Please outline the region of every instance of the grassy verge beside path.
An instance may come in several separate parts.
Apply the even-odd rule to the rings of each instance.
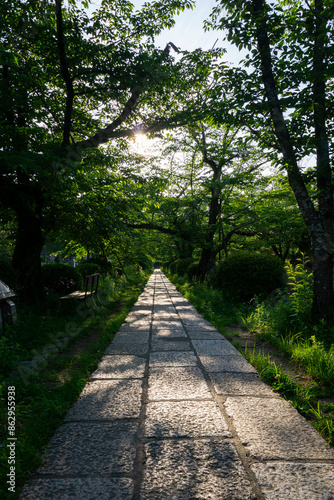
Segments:
[[[43,316],[31,315],[29,321],[26,321],[26,337],[32,336],[31,325],[40,325],[36,330],[36,339],[32,344],[34,348],[30,352],[30,358],[43,350],[46,344],[50,345],[50,338],[53,337],[53,345],[60,339],[57,350],[44,366],[26,376],[22,376],[16,371],[2,380],[0,409],[1,413],[1,449],[0,497],[4,499],[17,499],[22,486],[32,475],[41,462],[42,454],[49,440],[62,422],[67,411],[78,398],[90,375],[94,371],[106,348],[121,325],[144,287],[148,277],[141,275],[141,283],[126,283],[124,279],[122,285],[112,291],[112,297],[104,297],[103,306],[80,308],[81,314],[77,314],[77,305],[70,306],[58,315],[50,311],[44,311]],[[15,438],[15,494],[8,490],[10,449],[7,447],[9,432],[12,427]],[[15,388],[15,412],[11,414],[15,419],[15,425],[9,426],[8,400],[14,386]],[[24,335],[24,325],[20,324],[20,340]],[[60,336],[55,335],[56,328],[60,329]],[[53,329],[52,336],[48,335],[49,327]],[[29,350],[24,349],[25,360]],[[69,335],[75,330],[78,335]]]
[[[222,292],[204,284],[189,282],[186,278],[168,274],[168,278],[172,281],[180,292],[193,304],[195,308],[223,334],[230,340],[257,370],[263,380],[288,401],[304,416],[305,416],[318,431],[330,444],[334,446],[334,384],[333,374],[334,366],[333,347],[325,348],[322,342],[318,341],[314,335],[307,339],[291,336],[281,337],[275,332],[270,330],[270,325],[266,324],[266,332],[256,331],[256,337],[265,348],[266,353],[260,348],[248,348],[235,339],[235,328],[231,334],[227,326],[238,324],[245,324],[245,318],[252,316],[252,306],[228,301],[223,298]],[[287,365],[290,365],[292,370],[307,374],[302,383],[298,383],[298,378],[291,377],[284,370]],[[282,365],[274,361],[278,348],[285,361]],[[275,341],[273,345],[270,341]]]

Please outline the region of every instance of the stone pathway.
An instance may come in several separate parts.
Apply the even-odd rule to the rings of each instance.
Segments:
[[[145,289],[107,350],[78,400],[66,415],[65,422],[51,439],[45,460],[32,481],[26,485],[20,498],[38,500],[100,499],[105,500],[242,500],[258,499],[325,500],[334,499],[334,452],[304,418],[287,402],[283,400],[261,381],[255,370],[221,334],[197,312],[160,271],[154,271]]]

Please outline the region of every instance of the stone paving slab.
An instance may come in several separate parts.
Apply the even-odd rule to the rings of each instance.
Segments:
[[[150,305],[134,305],[131,310],[130,314],[133,312],[144,314],[152,314],[152,305],[148,304]]]
[[[78,400],[68,412],[64,421],[83,420],[104,420],[128,418],[138,418],[140,413],[141,404],[142,384],[142,380],[113,379],[115,380],[97,380],[87,383]]]
[[[193,352],[169,352],[166,351],[162,352],[151,353],[149,363],[150,368],[161,367],[165,367],[165,368],[177,366],[197,366],[197,359]]]
[[[204,331],[195,329],[187,332],[189,336],[192,340],[224,340],[224,338],[220,332],[216,331]]]
[[[159,400],[171,400],[194,399],[212,399],[212,397],[207,384],[204,378],[202,371],[196,367],[188,366],[186,367],[162,368],[161,367],[150,369],[148,396],[150,401]]]
[[[229,439],[220,441],[208,440],[195,441],[189,440],[172,440],[151,442],[145,446],[146,463],[141,494],[141,500],[184,500],[188,499],[199,500],[256,500],[249,480],[235,450],[233,443]]]
[[[135,440],[138,424],[134,422],[117,422],[100,424],[76,422],[62,425],[57,431],[50,442],[49,451],[45,457],[44,462],[39,469],[39,475],[45,474],[60,475],[84,475],[101,476],[113,473],[131,473],[135,452]]]
[[[200,355],[200,360],[204,367],[208,372],[229,372],[252,373],[257,373],[254,367],[248,363],[246,359],[239,355],[218,356],[206,355]]]
[[[199,332],[217,332],[217,329],[211,325],[201,325],[203,326],[195,325],[185,325],[185,328],[186,330],[189,334]]]
[[[200,321],[206,321],[201,314],[197,312],[197,311],[194,307],[190,305],[191,306],[181,307],[177,307],[177,310],[180,315],[181,316],[186,319],[197,319]]]
[[[178,308],[184,307],[191,304],[190,303],[190,302],[185,299],[184,300],[180,299],[175,299],[177,300],[173,300],[173,304],[176,309],[178,310]]]
[[[122,355],[138,355],[138,356],[147,354],[149,349],[148,343],[135,343],[130,341],[126,342],[125,340],[121,342],[112,342],[108,347],[105,352],[106,355],[113,355],[117,354]]]
[[[30,483],[30,487],[25,489],[20,496],[21,500],[72,500],[76,499],[87,500],[94,500],[98,499],[109,500],[132,500],[134,487],[132,479],[124,478],[60,478],[52,479],[46,478],[34,480]]]
[[[316,460],[320,458],[325,459],[334,459],[334,449],[329,447],[317,432],[288,402],[281,399],[274,399],[250,397],[228,397],[225,403],[226,410],[232,421],[241,440],[253,457],[263,460],[296,459],[307,459]]]
[[[247,396],[278,397],[277,393],[274,393],[270,387],[262,381],[259,375],[251,373],[210,373],[209,376],[213,384],[215,391],[220,395]]]
[[[258,480],[267,500],[279,500],[277,499],[292,500],[298,499],[305,500],[333,500],[334,496],[334,465],[321,463],[301,463],[271,462],[267,464],[254,464],[251,467]]]
[[[183,330],[184,329],[181,321],[180,320],[176,320],[170,319],[172,320],[165,319],[167,320],[153,320],[152,327],[153,330],[158,329],[170,329],[174,330],[179,329]]]
[[[186,304],[180,305],[175,306],[177,312],[181,314],[185,312],[186,313],[190,312],[195,314],[199,314],[194,307],[190,302],[187,302]],[[200,317],[202,318],[201,314]]]
[[[210,436],[219,437],[231,437],[228,427],[216,403],[212,401],[189,401],[171,402],[154,402],[147,405],[145,425],[145,435],[148,437],[206,437]]]
[[[131,309],[131,310],[126,318],[125,323],[129,323],[133,321],[146,321],[152,319],[152,308],[146,310],[144,309],[139,308],[135,309]]]
[[[182,329],[162,328],[164,329],[152,329],[152,334],[153,338],[159,338],[170,339],[184,337],[182,338],[187,338],[187,336],[184,330]]]
[[[170,351],[189,351],[193,349],[190,345],[189,341],[184,339],[180,340],[174,339],[173,340],[157,338],[152,338],[151,347],[151,352]]]
[[[191,319],[183,318],[182,317],[183,324],[187,327],[192,327],[195,329],[199,329],[203,328],[204,329],[208,327],[211,329],[214,328],[211,323],[202,319],[203,318],[201,318],[196,317]]]
[[[177,314],[172,314],[167,312],[164,314],[165,313],[154,314],[153,325],[156,323],[159,323],[160,321],[164,322],[168,321],[169,322],[170,320],[175,321],[179,324],[180,322],[179,318]]]
[[[124,329],[128,328],[127,327],[131,329],[145,329],[149,328],[150,324],[151,318],[148,316],[144,318],[141,315],[139,318],[133,319],[130,318],[125,320],[125,321],[122,325],[123,330]]]
[[[115,336],[112,342],[114,344],[119,344],[124,342],[143,343],[148,343],[149,337],[149,331],[145,332],[146,333],[135,331],[134,332],[128,331],[119,331]]]
[[[208,354],[224,356],[230,355],[237,356],[241,357],[241,355],[228,341],[221,338],[222,339],[216,340],[191,340],[198,355]]]
[[[111,355],[107,356],[104,356],[100,362],[97,369],[91,376],[92,379],[132,378],[142,378],[144,375],[146,361],[142,358],[131,355]]]

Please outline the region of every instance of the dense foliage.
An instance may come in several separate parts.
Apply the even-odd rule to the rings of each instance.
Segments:
[[[269,295],[270,293],[284,285],[284,267],[282,262],[276,257],[269,255],[245,252],[232,254],[228,259],[222,261],[216,268],[213,280],[215,286],[226,293],[230,294],[239,300],[250,300],[256,296],[263,298]]]
[[[52,292],[60,294],[65,294],[70,293],[74,291],[82,289],[83,284],[83,280],[80,272],[76,269],[70,266],[63,264],[50,264],[42,267],[42,282],[44,290],[48,293]]]

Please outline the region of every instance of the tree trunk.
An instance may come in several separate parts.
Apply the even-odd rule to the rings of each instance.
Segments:
[[[201,253],[201,257],[198,265],[198,269],[197,273],[202,282],[205,278],[208,273],[214,268],[215,264],[215,257],[216,253],[213,250],[213,240],[208,248],[203,248]]]
[[[41,271],[41,262],[40,255],[45,241],[42,232],[42,221],[41,212],[42,208],[41,203],[36,203],[36,199],[31,201],[32,205],[27,203],[22,204],[16,207],[16,212],[18,225],[17,232],[16,244],[13,256],[13,267],[18,271],[19,287],[19,294],[22,301],[35,301],[42,298]]]
[[[316,318],[323,318],[328,321],[332,321],[333,317],[334,302],[333,283],[333,242],[331,236],[324,230],[322,234],[312,239],[313,274],[313,291],[314,295],[312,308],[312,312]]]
[[[334,227],[332,177],[331,171],[326,123],[325,75],[326,71],[326,17],[321,15],[324,7],[322,0],[315,0],[315,33],[313,63],[313,94],[315,139],[317,154],[317,187],[318,209],[317,211],[307,191],[301,172],[298,167],[292,140],[280,106],[272,68],[272,63],[264,4],[263,0],[253,0],[253,9],[254,19],[257,30],[257,39],[261,60],[262,77],[270,110],[275,132],[280,144],[282,153],[286,164],[288,179],[311,237],[312,243],[313,269],[313,312],[316,317],[325,319],[331,322],[334,316],[333,305],[333,259]]]
[[[215,259],[217,252],[214,248],[214,237],[216,232],[220,211],[220,200],[219,202],[220,192],[219,183],[221,176],[222,168],[216,164],[213,160],[209,160],[205,158],[206,163],[209,164],[213,171],[213,175],[211,189],[210,188],[211,194],[209,214],[208,228],[203,249],[202,249],[200,261],[198,267],[198,275],[203,282],[205,277],[215,266]]]

